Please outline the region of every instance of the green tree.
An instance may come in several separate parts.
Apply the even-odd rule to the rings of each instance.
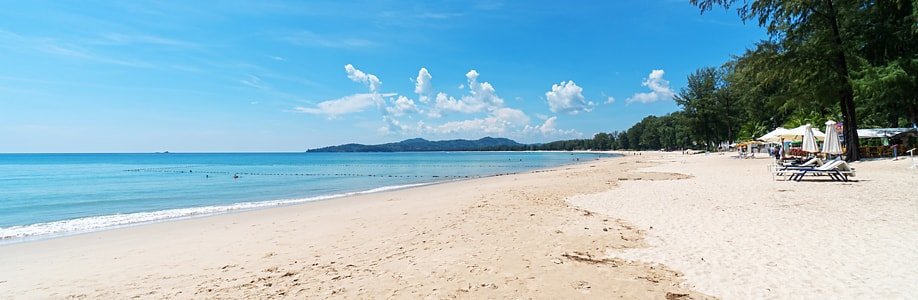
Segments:
[[[594,150],[607,150],[611,149],[610,144],[611,139],[610,138],[608,133],[604,133],[600,132],[600,133],[595,134],[592,142]]]
[[[716,69],[708,67],[697,70],[688,77],[687,83],[674,98],[677,104],[681,106],[686,120],[686,124],[691,130],[692,135],[694,136],[704,144],[706,149],[709,149],[719,142],[717,131],[719,122],[718,118],[722,117],[718,110],[717,104],[719,95],[718,86],[718,75]]]
[[[848,161],[860,159],[859,148],[859,141],[856,131],[858,127],[849,57],[852,47],[849,25],[853,19],[852,13],[864,5],[869,5],[869,1],[839,0],[747,0],[736,9],[743,20],[754,20],[764,27],[773,39],[780,43],[788,56],[798,62],[821,63],[825,68],[811,69],[811,73],[818,74],[819,82],[829,83],[815,88],[816,92],[826,89],[832,90],[832,95],[818,95],[821,97],[836,98],[843,118]],[[736,0],[689,0],[704,12],[718,6],[728,8],[734,4]],[[801,71],[806,69],[796,68]]]

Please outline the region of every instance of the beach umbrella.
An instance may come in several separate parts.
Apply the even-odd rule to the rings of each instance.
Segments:
[[[810,124],[805,124],[803,132],[802,149],[800,150],[811,153],[816,153],[820,151],[817,145],[813,130]]]
[[[778,136],[787,132],[787,129],[786,129],[782,127],[777,127],[777,128],[770,132],[758,138],[758,140],[767,142],[776,143],[780,143],[782,139]]]
[[[783,138],[784,140],[797,142],[802,141],[806,131],[811,131],[816,141],[817,140],[823,140],[826,135],[817,129],[812,128],[810,124],[806,124],[792,129],[788,129],[776,135],[779,138]]]
[[[825,123],[826,127],[826,137],[823,144],[822,152],[827,154],[838,155],[842,154],[841,146],[835,126],[836,122],[831,120],[830,120]]]

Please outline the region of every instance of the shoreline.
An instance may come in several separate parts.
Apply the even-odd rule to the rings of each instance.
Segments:
[[[684,155],[677,153],[643,152],[518,174],[465,180],[298,204],[123,228],[32,242],[0,246],[0,289],[22,297],[166,298],[516,298],[523,297],[568,298],[660,298],[675,299],[825,297],[856,298],[896,298],[918,293],[917,268],[909,263],[918,257],[906,247],[918,243],[918,224],[908,212],[918,209],[915,190],[902,190],[917,175],[907,160],[858,162],[856,182],[775,182],[765,169],[768,159],[736,159],[730,155]]]
[[[643,246],[643,233],[626,222],[573,208],[563,200],[571,195],[608,190],[618,179],[629,177],[628,170],[644,165],[643,158],[626,156],[589,161],[520,174],[474,179],[299,204],[102,231],[39,241],[0,246],[0,287],[17,295],[53,297],[250,297],[290,296],[303,297],[509,297],[527,295],[600,297],[615,294],[630,297],[662,297],[668,294],[704,296],[681,287],[679,273],[659,265],[623,261],[605,255],[603,250]],[[650,177],[668,178],[672,175],[661,174]]]
[[[121,223],[110,225],[103,225],[93,228],[10,237],[0,235],[0,246],[31,242],[106,231],[137,226],[217,216],[225,214],[241,213],[263,209],[280,208],[287,206],[294,206],[314,202],[335,200],[352,196],[393,191],[463,180],[468,179],[451,179],[447,180],[423,183],[387,186],[361,191],[301,198],[268,200],[233,203],[225,205],[178,208],[154,211],[85,217],[81,218],[1,228],[5,230],[14,230],[36,226],[53,226],[57,225],[67,227],[67,224],[115,217],[131,218],[133,216],[179,213],[183,211],[194,210],[183,215],[169,216],[147,220],[136,221],[132,220],[125,220]]]
[[[14,244],[31,242],[129,227],[213,216],[230,213],[234,213],[304,204],[309,202],[335,200],[357,195],[374,193],[467,180],[530,173],[538,171],[590,162],[580,160],[555,166],[533,169],[521,172],[515,172],[473,176],[465,178],[448,178],[426,182],[385,186],[356,191],[296,198],[276,199],[271,199],[204,206],[183,207],[160,210],[84,217],[80,218],[5,227],[0,229],[0,246]],[[563,152],[597,154],[597,159],[616,158],[617,154],[606,152],[595,152],[561,151]],[[509,152],[540,152],[538,151],[505,151]],[[97,222],[104,222],[108,224],[95,225]],[[486,151],[490,152],[506,152],[504,151]],[[207,153],[191,153],[195,154],[209,154]],[[80,228],[71,229],[76,226]]]

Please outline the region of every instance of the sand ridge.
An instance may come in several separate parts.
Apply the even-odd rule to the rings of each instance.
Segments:
[[[582,193],[599,193],[613,188],[621,181],[685,178],[674,173],[633,173],[628,171],[650,165],[647,158],[636,156],[602,160],[529,173],[462,181],[293,206],[133,227],[49,240],[0,247],[0,290],[10,291],[2,297],[151,298],[264,298],[268,297],[313,298],[634,298],[698,299],[708,297],[682,287],[680,273],[658,264],[635,262],[607,255],[615,250],[645,247],[644,230],[626,221],[570,206],[564,199]]]

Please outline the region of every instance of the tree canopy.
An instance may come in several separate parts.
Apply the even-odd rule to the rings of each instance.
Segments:
[[[591,139],[561,141],[540,145],[544,150],[609,149],[645,150],[690,148],[711,149],[722,143],[753,139],[778,126],[793,127],[808,123],[819,126],[829,119],[842,121],[848,160],[859,160],[859,140],[855,131],[860,127],[888,127],[915,126],[918,120],[918,0],[743,0],[689,0],[703,12],[717,8],[734,9],[743,20],[755,22],[767,30],[769,37],[752,45],[743,54],[733,57],[720,66],[704,66],[688,76],[686,85],[673,98],[682,110],[662,116],[648,116],[624,131],[597,134]]]

